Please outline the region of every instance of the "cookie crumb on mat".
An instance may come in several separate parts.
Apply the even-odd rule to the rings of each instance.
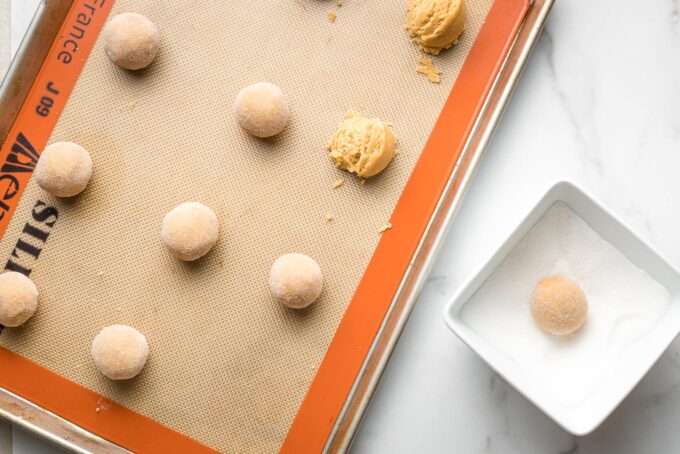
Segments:
[[[383,233],[388,230],[392,229],[392,224],[388,222],[388,223],[383,226],[379,231],[379,233]]]
[[[133,110],[136,106],[138,101],[136,99],[132,99],[128,104],[128,108],[131,110]]]
[[[330,11],[327,13],[328,19],[331,23],[335,23],[337,16],[335,12],[331,11]]]
[[[345,179],[341,178],[337,180],[333,183],[333,189],[337,189],[344,185],[345,181]]]
[[[330,213],[327,213],[325,216],[326,223],[327,222],[331,223],[334,219],[334,215]]]
[[[439,84],[441,80],[441,71],[434,64],[431,59],[426,57],[420,56],[418,58],[419,67],[417,65],[416,72],[427,76],[428,81]]]
[[[344,0],[336,0],[336,4],[338,7],[342,7],[344,4]]]
[[[96,413],[100,413],[100,411],[105,411],[109,409],[111,405],[103,398],[101,396],[98,401],[95,409]]]

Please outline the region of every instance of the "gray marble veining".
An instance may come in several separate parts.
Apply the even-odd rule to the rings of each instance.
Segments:
[[[444,305],[468,278],[489,258],[542,193],[557,180],[568,178],[585,187],[663,254],[675,267],[680,267],[680,37],[678,22],[679,0],[656,0],[642,3],[632,0],[572,0],[558,1],[477,176],[387,370],[353,446],[353,453],[438,453],[443,452],[521,454],[680,453],[680,341],[676,340],[644,379],[597,431],[586,437],[574,437],[564,431],[492,371],[445,327],[441,318]]]

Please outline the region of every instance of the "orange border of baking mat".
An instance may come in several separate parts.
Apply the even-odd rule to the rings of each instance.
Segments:
[[[321,452],[346,400],[406,271],[477,118],[529,7],[528,0],[495,0],[415,167],[394,210],[390,222],[394,226],[383,234],[354,295],[341,321],[316,375],[282,446],[281,453],[290,454]]]
[[[285,453],[318,452],[322,450],[371,346],[452,171],[529,6],[528,0],[496,0],[493,5],[437,121],[430,137],[392,215],[393,228],[384,233],[288,433],[281,450]],[[93,433],[135,452],[215,452],[208,447],[145,416],[112,402],[106,412],[94,411],[104,401],[102,396],[4,348],[0,348],[0,386],[64,418]],[[46,144],[113,4],[112,0],[75,0],[0,151],[0,162],[5,164],[20,133],[37,149],[42,150]],[[0,169],[0,240],[4,234],[30,176],[34,164],[20,160],[12,173],[3,165]],[[47,116],[39,116],[36,109],[51,80],[60,91]],[[80,13],[91,17],[84,36],[76,43],[69,34]],[[60,59],[60,52],[70,49],[73,58],[67,65]]]

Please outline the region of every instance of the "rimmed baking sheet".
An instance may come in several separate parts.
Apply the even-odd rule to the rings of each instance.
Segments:
[[[2,331],[0,344],[8,350],[0,359],[14,364],[18,374],[41,370],[9,353],[13,352],[90,390],[73,419],[81,420],[95,432],[133,450],[156,448],[144,430],[126,439],[125,422],[158,423],[198,443],[221,451],[272,452],[281,447],[290,429],[349,303],[387,307],[389,300],[352,297],[364,275],[370,260],[374,274],[382,269],[374,254],[381,236],[379,230],[388,222],[490,8],[491,0],[468,1],[468,27],[459,45],[434,60],[444,72],[441,85],[432,85],[414,71],[419,53],[403,32],[404,6],[400,1],[379,2],[348,1],[341,7],[318,1],[271,1],[217,8],[203,1],[180,5],[118,0],[112,12],[135,11],[148,15],[159,27],[164,40],[160,56],[149,69],[131,75],[110,65],[97,41],[49,141],[74,140],[91,150],[96,171],[88,190],[74,200],[52,199],[30,181],[0,244],[0,257],[7,257],[9,267],[28,269],[41,290],[40,312],[25,327]],[[331,167],[323,148],[338,121],[349,108],[393,122],[400,153],[384,174],[363,183]],[[181,264],[168,255],[158,239],[159,221],[167,210],[184,200],[200,200],[217,210],[223,231],[216,249],[196,264]],[[126,384],[107,382],[96,373],[88,355],[90,341],[102,325],[128,322],[144,332],[152,345],[152,359],[140,377]],[[240,131],[231,117],[231,101],[240,88],[259,79],[278,83],[289,97],[293,114],[289,128],[275,140],[256,140]],[[284,310],[272,301],[266,286],[267,270],[276,255],[295,250],[316,257],[325,272],[326,286],[320,302],[302,313]],[[23,130],[19,120],[2,149],[4,158],[18,142],[25,150],[45,145]],[[396,222],[383,240],[418,242],[416,227]],[[75,2],[65,24],[66,33],[89,8],[87,2]],[[429,165],[454,167],[457,150],[444,149]],[[436,202],[436,191],[414,192],[402,196],[422,196],[425,204]],[[472,118],[455,119],[456,111],[450,108],[449,123],[471,124]],[[375,290],[396,292],[385,281],[374,280]],[[373,337],[356,338],[358,352],[369,345]],[[492,72],[480,64],[480,80],[493,79]],[[110,4],[93,12],[101,24]],[[390,280],[398,282],[401,274],[386,267]],[[1,384],[9,389],[21,389],[7,377]],[[484,83],[479,92],[467,94],[483,102]],[[348,180],[340,189],[331,188],[337,178]],[[327,11],[337,11],[336,23],[328,22]],[[48,238],[27,229],[26,224],[42,230]],[[46,81],[52,75],[45,70],[38,81]]]

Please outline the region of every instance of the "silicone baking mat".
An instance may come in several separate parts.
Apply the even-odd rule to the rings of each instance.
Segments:
[[[30,181],[0,244],[0,257],[7,258],[7,267],[29,272],[41,291],[39,312],[24,327],[2,330],[0,345],[102,396],[91,408],[91,421],[115,413],[130,416],[125,407],[211,448],[231,452],[274,452],[280,449],[367,266],[405,186],[491,6],[493,0],[467,0],[467,27],[458,45],[433,60],[443,72],[441,84],[432,84],[414,70],[420,53],[404,32],[405,4],[400,0],[370,1],[348,0],[340,7],[334,2],[311,0],[277,0],[254,2],[158,2],[117,0],[111,14],[132,10],[150,17],[161,30],[162,50],[150,68],[132,73],[115,68],[106,58],[100,40],[93,48],[49,141],[75,140],[91,152],[96,170],[87,191],[72,199],[52,198]],[[382,174],[364,182],[332,167],[324,145],[349,108],[391,122],[397,139],[398,156]],[[161,218],[173,206],[194,199],[215,209],[221,222],[220,241],[209,255],[194,263],[179,262],[166,251],[159,238]],[[118,323],[132,324],[148,337],[152,357],[140,376],[128,382],[107,381],[95,369],[88,354],[91,340],[103,326]],[[308,254],[320,263],[326,280],[321,300],[306,310],[292,312],[276,304],[268,293],[267,274],[273,259],[291,250]],[[282,87],[288,98],[293,116],[285,131],[274,139],[253,139],[238,128],[231,113],[233,99],[241,88],[256,81],[270,81]],[[125,438],[88,421],[100,435],[125,445]],[[30,155],[33,147],[28,138],[19,134],[9,137]],[[88,12],[88,2],[76,2],[69,17]],[[140,440],[135,449],[150,449],[154,440]],[[399,223],[382,235],[399,235]],[[347,180],[339,189],[332,186],[338,178]],[[327,17],[330,10],[338,15],[334,24]],[[98,21],[108,6],[101,6]]]

